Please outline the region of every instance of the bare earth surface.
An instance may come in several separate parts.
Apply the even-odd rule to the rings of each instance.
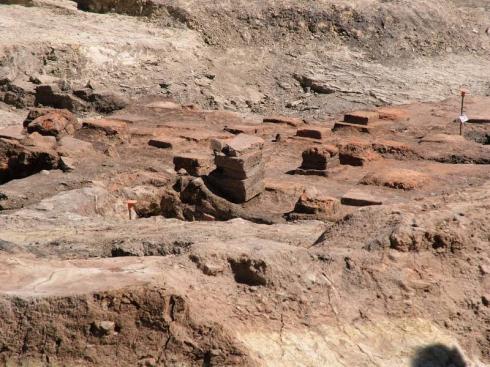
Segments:
[[[241,366],[480,367],[490,365],[490,157],[489,1],[314,1],[144,1],[0,1],[0,364],[10,366]],[[460,135],[460,87],[468,88],[464,110],[469,118]]]

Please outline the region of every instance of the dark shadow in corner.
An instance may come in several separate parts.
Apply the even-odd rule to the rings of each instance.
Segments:
[[[411,367],[468,367],[468,364],[466,363],[462,354],[456,347],[450,348],[442,344],[434,344],[418,349],[411,363]]]

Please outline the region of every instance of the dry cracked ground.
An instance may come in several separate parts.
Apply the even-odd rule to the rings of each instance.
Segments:
[[[483,367],[490,363],[490,1],[436,0],[201,1],[191,0],[0,0],[0,365],[11,366],[248,366]],[[467,90],[463,110],[470,120],[460,128],[460,88]]]

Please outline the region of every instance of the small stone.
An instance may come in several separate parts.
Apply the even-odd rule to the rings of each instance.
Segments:
[[[490,267],[489,265],[481,264],[480,266],[479,264],[479,269],[481,274],[483,275],[487,275],[490,274]]]
[[[113,334],[115,330],[115,323],[112,321],[96,321],[91,324],[90,330],[92,334],[99,337],[106,336]]]
[[[75,168],[75,163],[74,159],[67,157],[62,156],[60,159],[59,165],[61,169],[65,172],[69,172],[74,170]]]

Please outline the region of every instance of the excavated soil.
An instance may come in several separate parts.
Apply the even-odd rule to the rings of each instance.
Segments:
[[[170,1],[66,0],[0,1],[0,365],[11,366],[293,366],[480,367],[490,365],[490,117],[488,35],[490,1],[482,1],[276,1]],[[243,203],[234,202],[215,184],[214,155],[239,134],[263,139],[261,194]],[[344,113],[362,109],[377,117],[363,126],[344,121]],[[320,152],[328,168],[310,169],[303,159]],[[460,87],[468,89],[464,107],[469,120],[460,132]]]

